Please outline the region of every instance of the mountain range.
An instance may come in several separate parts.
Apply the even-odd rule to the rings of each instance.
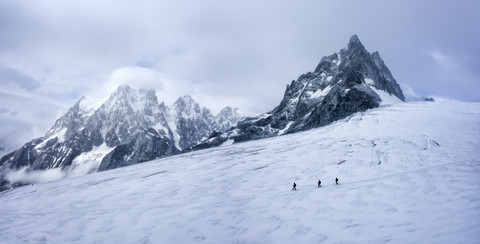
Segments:
[[[25,167],[29,170],[42,170],[54,168],[60,168],[69,174],[78,175],[111,169],[177,154],[197,144],[215,131],[224,131],[235,125],[241,117],[237,109],[225,106],[216,117],[206,108],[201,107],[192,97],[188,95],[178,98],[170,108],[162,102],[160,104],[154,91],[144,90],[136,90],[126,85],[122,85],[114,91],[108,99],[100,102],[83,97],[62,116],[58,119],[44,137],[35,139],[27,143],[21,148],[4,156],[0,160],[0,170],[3,174],[2,179],[3,188],[12,186],[5,175],[12,170],[17,170]]]
[[[81,175],[135,164],[188,151],[293,133],[323,126],[356,113],[378,107],[383,104],[397,103],[405,101],[403,92],[380,56],[378,52],[369,53],[356,35],[353,35],[345,48],[336,53],[322,58],[314,71],[303,74],[287,86],[282,100],[279,105],[269,112],[242,119],[237,110],[227,106],[216,116],[195,102],[191,96],[182,96],[171,107],[159,102],[154,91],[142,90],[135,90],[125,85],[121,86],[105,101],[99,102],[84,98],[80,99],[68,112],[58,119],[44,137],[35,139],[27,143],[21,148],[0,158],[0,185],[4,189],[18,184],[7,178],[9,172],[21,169],[30,170],[61,169],[71,175]]]

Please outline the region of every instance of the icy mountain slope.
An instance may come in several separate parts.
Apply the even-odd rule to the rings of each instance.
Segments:
[[[480,239],[480,125],[480,103],[463,103],[417,102],[385,106],[359,113],[327,126],[299,133],[202,150],[90,175],[17,188],[0,193],[0,240],[6,243],[258,243],[474,243]],[[297,191],[290,190],[294,181],[297,185]],[[322,188],[317,188],[316,182],[322,179]],[[339,177],[339,185],[334,184],[334,177]]]

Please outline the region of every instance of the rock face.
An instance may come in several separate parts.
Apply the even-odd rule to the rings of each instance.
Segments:
[[[170,109],[163,102],[159,104],[155,92],[142,90],[137,91],[127,86],[121,86],[100,106],[85,98],[80,99],[68,112],[58,119],[44,137],[32,140],[16,151],[6,155],[0,159],[0,174],[27,166],[29,170],[40,170],[54,168],[61,168],[68,171],[81,167],[88,167],[87,173],[111,169],[176,154],[197,144],[215,131],[221,131],[231,127],[240,119],[240,115],[233,109],[229,107],[223,109],[216,117],[207,109],[202,107],[189,96],[180,97]],[[1,183],[5,186],[7,181],[4,177],[0,177]]]
[[[211,135],[209,139],[204,141],[195,147],[195,150],[219,145],[228,140],[239,142],[269,137],[306,130],[325,125],[348,116],[354,113],[377,107],[383,104],[404,101],[404,96],[400,87],[377,52],[370,54],[364,47],[356,35],[353,35],[345,48],[332,55],[322,58],[314,71],[302,75],[296,80],[287,85],[283,99],[278,106],[269,112],[258,116],[246,118],[238,122],[237,126],[224,133]]]
[[[205,139],[213,132],[217,133],[225,131],[236,125],[237,121],[241,119],[238,109],[234,109],[230,107],[226,107],[220,111],[220,113],[216,116],[212,115],[209,109],[200,107],[191,97],[187,95],[178,99],[174,104],[172,108],[175,116],[175,125],[180,137],[179,147],[183,149],[190,149],[201,141]]]

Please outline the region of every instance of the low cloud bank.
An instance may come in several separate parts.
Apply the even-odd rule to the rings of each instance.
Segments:
[[[66,177],[68,175],[60,168],[55,168],[44,170],[32,170],[27,166],[22,168],[17,171],[11,171],[6,174],[6,180],[11,184],[31,184],[50,181],[61,179]]]
[[[87,162],[83,162],[79,164],[75,164],[69,167],[59,168],[54,168],[42,170],[33,170],[28,166],[26,166],[17,170],[11,170],[5,173],[4,179],[11,185],[18,185],[33,184],[45,182],[53,181],[65,178],[81,176],[89,174],[94,173],[98,170],[99,162],[95,161],[89,161]]]

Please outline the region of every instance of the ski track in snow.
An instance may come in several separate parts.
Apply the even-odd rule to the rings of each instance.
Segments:
[[[421,102],[396,104],[357,114],[325,127],[295,134],[198,151],[104,172],[17,188],[0,193],[0,243],[259,243],[457,243],[461,242],[472,243],[480,240],[480,154],[480,103],[430,103]],[[297,183],[297,191],[291,191],[293,182]],[[317,179],[322,179],[322,188],[316,185]],[[335,177],[339,177],[339,185],[334,184]]]

